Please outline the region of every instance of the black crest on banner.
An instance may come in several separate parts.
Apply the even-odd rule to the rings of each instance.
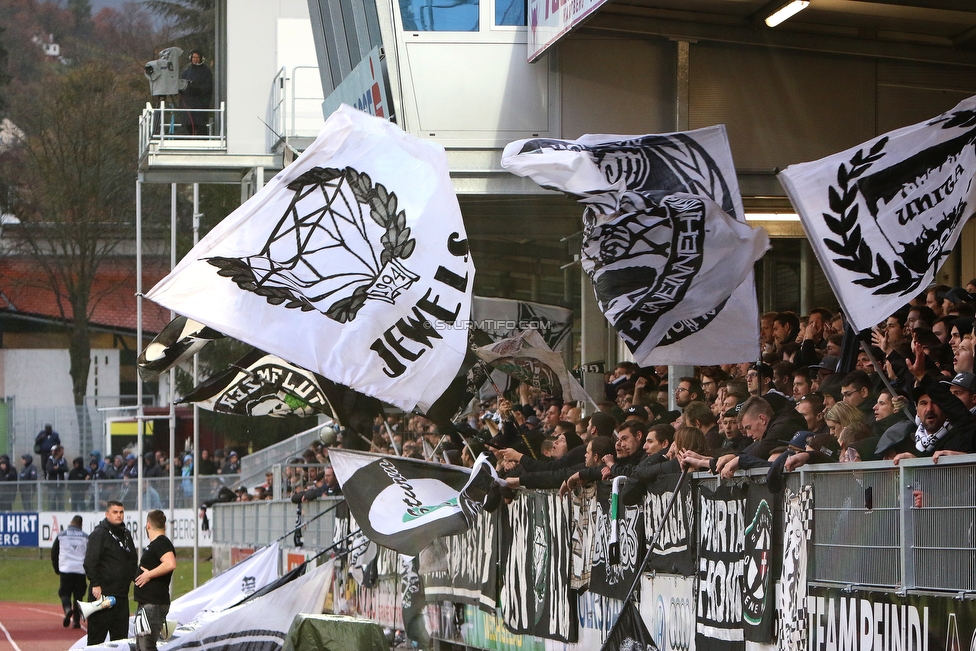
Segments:
[[[368,299],[393,304],[400,294],[421,278],[403,265],[417,246],[406,223],[406,213],[398,208],[397,196],[380,183],[374,184],[369,175],[349,167],[342,169],[315,167],[305,172],[287,186],[296,193],[259,253],[241,258],[215,257],[206,260],[219,269],[218,274],[232,279],[241,289],[263,296],[269,304],[305,311],[317,310],[339,323],[352,322]]]
[[[774,617],[776,606],[773,585],[775,551],[774,542],[776,496],[771,493],[765,484],[749,484],[746,505],[745,554],[743,573],[744,588],[743,595],[743,621],[746,641],[768,643],[772,641]]]
[[[506,627],[513,632],[566,642],[576,642],[578,632],[577,599],[570,591],[569,582],[571,564],[570,505],[568,499],[559,497],[555,492],[544,493],[522,493],[505,508],[502,517],[501,561],[503,580],[499,596],[501,614]]]

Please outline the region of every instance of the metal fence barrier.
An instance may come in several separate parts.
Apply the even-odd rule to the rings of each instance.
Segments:
[[[105,511],[109,500],[120,500],[128,511],[137,509],[138,485],[135,479],[98,480],[15,482],[0,482],[0,512],[9,511]],[[199,476],[200,499],[194,499],[192,488],[192,478],[174,477],[173,508],[193,508],[210,499],[215,499],[222,485],[232,489],[236,488],[239,480],[239,475]],[[143,510],[170,508],[169,477],[144,479]]]
[[[786,487],[795,491],[804,485],[813,485],[813,534],[809,575],[810,582],[897,590],[928,590],[976,593],[976,454],[942,458],[936,466],[930,459],[907,460],[896,466],[886,461],[806,466],[787,476]],[[296,525],[296,506],[286,500],[256,503],[222,504],[213,510],[214,543],[233,545],[257,545],[269,543]],[[324,516],[303,534],[306,549],[323,548],[332,543],[332,517]],[[337,499],[320,499],[303,505],[306,520],[332,505]],[[715,487],[720,480],[701,472],[693,478],[695,486]],[[749,472],[733,481],[765,481],[765,469]]]
[[[214,545],[261,546],[271,543],[297,526],[297,514],[299,506],[285,500],[256,502],[215,504],[211,518]],[[332,544],[334,538],[335,510],[316,518],[343,498],[329,497],[301,504],[303,521],[309,523],[302,531],[303,546],[310,549],[324,549]]]

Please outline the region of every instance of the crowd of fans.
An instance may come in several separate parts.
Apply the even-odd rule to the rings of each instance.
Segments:
[[[963,288],[931,287],[865,335],[848,356],[851,368],[844,368],[844,319],[841,313],[820,307],[801,317],[792,312],[766,313],[761,318],[761,358],[752,363],[702,367],[668,387],[668,367],[643,368],[623,362],[606,375],[604,400],[585,418],[582,407],[521,383],[511,396],[482,401],[450,427],[440,427],[416,414],[389,414],[375,419],[370,436],[341,429],[333,441],[318,441],[283,465],[281,495],[297,503],[342,493],[329,459],[329,445],[342,444],[387,454],[471,467],[481,452],[486,452],[510,488],[558,488],[563,490],[623,475],[645,482],[683,467],[731,476],[736,470],[769,466],[770,482],[781,483],[782,473],[809,463],[891,460],[964,454],[976,451],[976,376],[973,371],[976,279]],[[92,497],[71,489],[72,482],[136,477],[134,454],[103,459],[96,451],[85,468],[79,456],[68,469],[59,441],[44,448],[45,478],[66,482],[73,509]],[[192,455],[178,455],[171,461],[159,452],[145,454],[144,477],[166,477],[172,462],[186,506],[192,505]],[[207,502],[273,499],[275,476],[269,469],[263,484],[235,488],[215,477],[207,486]],[[0,510],[8,510],[13,500],[2,483],[20,480],[22,496],[31,501],[37,472],[31,455],[25,455],[20,473],[5,456],[0,456]],[[239,473],[237,452],[201,451],[201,476]]]

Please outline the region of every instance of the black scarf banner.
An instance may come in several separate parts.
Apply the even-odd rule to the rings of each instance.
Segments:
[[[664,513],[681,475],[664,475],[648,485],[644,505],[644,530],[649,543],[660,527],[661,531],[646,571],[654,570],[670,574],[678,574],[684,576],[691,576],[695,574],[697,565],[694,530],[694,502],[690,483],[685,481],[668,517],[664,520]]]
[[[575,594],[570,594],[571,539],[569,521],[571,512],[569,500],[553,492],[543,493],[523,492],[512,503],[507,505],[501,519],[501,563],[503,579],[499,594],[501,615],[507,628],[513,632],[567,642],[575,642],[578,634],[578,621]]]
[[[746,489],[742,487],[721,486],[715,492],[703,487],[699,491],[698,551],[699,555],[696,631],[696,651],[741,651],[745,649],[742,606],[745,529]]]

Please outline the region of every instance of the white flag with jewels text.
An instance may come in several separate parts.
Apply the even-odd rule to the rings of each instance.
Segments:
[[[147,296],[154,302],[304,368],[406,410],[428,408],[456,376],[466,350],[474,270],[459,207],[448,172],[446,154],[441,146],[409,136],[394,125],[343,105],[326,121],[316,141],[254,196],[215,227]]]
[[[955,245],[965,224],[976,208],[976,97],[972,97],[936,118],[888,133],[850,149],[813,162],[792,165],[778,175],[798,213],[823,270],[848,319],[857,330],[868,329],[890,316],[932,283],[936,273]]]

